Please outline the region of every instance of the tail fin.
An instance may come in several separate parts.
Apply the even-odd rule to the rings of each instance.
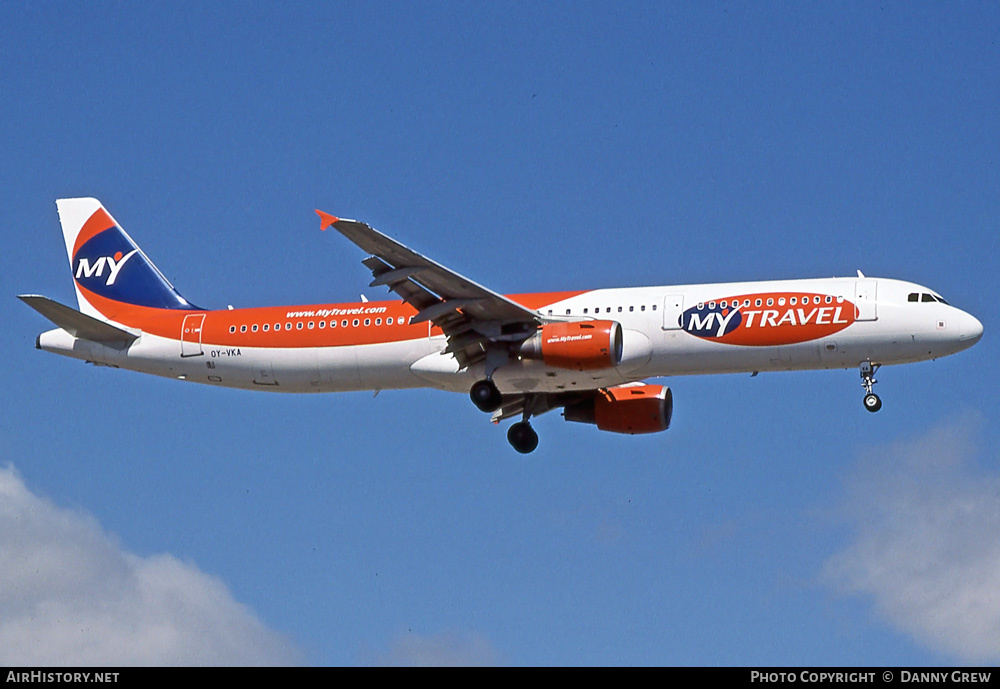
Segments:
[[[80,309],[85,314],[105,320],[114,320],[122,305],[167,309],[200,310],[182,297],[96,199],[91,198],[57,199],[57,206],[66,245]]]

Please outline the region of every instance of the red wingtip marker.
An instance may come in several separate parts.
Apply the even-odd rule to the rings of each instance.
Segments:
[[[317,209],[315,211],[321,219],[321,230],[325,231],[328,227],[334,223],[339,221],[339,218],[324,212]]]

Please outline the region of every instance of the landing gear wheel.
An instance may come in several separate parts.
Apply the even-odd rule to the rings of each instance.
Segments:
[[[484,412],[493,412],[501,406],[502,402],[502,395],[491,379],[477,381],[470,390],[470,398],[477,408]]]
[[[882,403],[878,395],[873,393],[873,386],[877,382],[874,378],[875,372],[880,368],[880,364],[868,361],[860,362],[860,375],[862,379],[862,385],[866,393],[863,400],[863,404],[868,411],[873,413],[878,411],[882,408]]]
[[[863,402],[866,409],[870,412],[876,412],[880,410],[883,404],[877,394],[871,393],[865,395]]]
[[[510,427],[507,434],[508,440],[514,449],[521,454],[528,454],[535,450],[538,444],[538,435],[527,421],[522,421],[514,424]]]

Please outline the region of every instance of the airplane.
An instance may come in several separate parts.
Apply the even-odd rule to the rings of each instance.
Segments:
[[[643,287],[501,295],[437,263],[359,221],[339,218],[318,210],[322,230],[333,227],[369,255],[362,262],[374,275],[369,287],[385,286],[397,300],[213,310],[200,308],[183,298],[97,199],[77,198],[56,201],[72,273],[79,310],[36,294],[18,297],[58,327],[39,334],[35,347],[90,363],[222,387],[291,393],[430,388],[469,393],[472,402],[496,423],[519,416],[506,433],[511,446],[522,455],[535,451],[539,441],[529,419],[554,409],[562,409],[565,420],[596,425],[599,430],[628,434],[660,432],[670,427],[674,401],[670,387],[645,380],[684,375],[857,368],[862,379],[864,408],[877,413],[883,402],[872,390],[879,366],[934,359],[962,351],[980,340],[984,327],[974,316],[950,305],[932,289],[896,279],[854,277]]]

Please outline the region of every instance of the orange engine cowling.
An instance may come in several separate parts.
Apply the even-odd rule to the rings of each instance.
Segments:
[[[530,359],[542,359],[547,366],[581,371],[610,368],[616,366],[621,362],[623,349],[622,328],[618,322],[597,320],[545,324],[530,338],[523,343],[519,352],[523,356]]]
[[[595,391],[591,397],[581,402],[565,406],[564,417],[570,421],[596,424],[600,430],[627,434],[653,433],[666,430],[670,424],[672,413],[672,393],[667,386],[642,384],[606,388]]]

